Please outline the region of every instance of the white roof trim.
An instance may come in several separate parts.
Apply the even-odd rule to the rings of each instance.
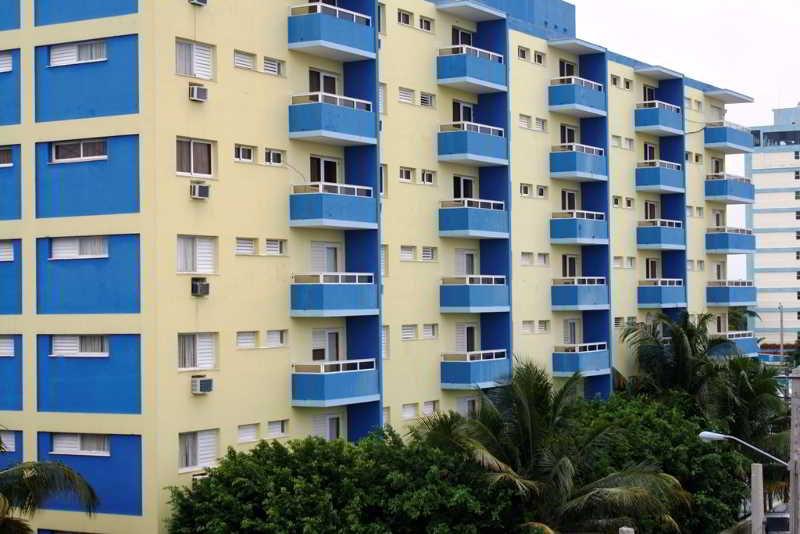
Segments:
[[[472,0],[446,0],[435,4],[438,10],[443,11],[460,18],[477,22],[481,22],[506,18],[505,13]]]
[[[727,89],[713,89],[705,92],[706,95],[721,101],[727,104],[748,103],[752,103],[755,101],[752,97]]]
[[[560,40],[554,40],[548,41],[548,45],[551,47],[566,51],[578,55],[592,53],[603,53],[607,51],[607,48],[579,39],[564,39]]]
[[[681,73],[661,66],[649,66],[645,67],[641,67],[634,70],[636,74],[647,76],[656,80],[678,79],[684,77]]]

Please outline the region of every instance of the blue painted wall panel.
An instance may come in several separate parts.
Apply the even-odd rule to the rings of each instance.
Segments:
[[[657,227],[637,227],[637,244],[639,248],[652,249],[673,248],[671,249],[685,248],[685,232],[683,228]]]
[[[21,54],[19,49],[11,50],[12,62],[12,70],[8,72],[0,73],[0,125],[6,125],[19,124],[21,120]]]
[[[14,351],[14,357],[0,357],[0,410],[11,411],[21,411],[23,406],[22,371],[23,354],[22,351],[22,335],[13,335]]]
[[[129,35],[107,38],[107,60],[103,61],[55,67],[49,67],[49,56],[50,46],[40,46],[36,48],[36,122],[42,122],[139,113],[138,55],[138,35]]]
[[[35,25],[39,26],[44,25],[130,14],[138,12],[138,0],[70,0],[67,4],[62,0],[35,0]]]
[[[661,127],[678,131],[684,131],[683,115],[675,112],[659,108],[635,109],[635,124],[636,128],[640,128]]]
[[[23,436],[21,431],[14,431],[15,443],[14,452],[6,451],[0,451],[0,469],[7,468],[18,464],[23,461]]]
[[[6,167],[0,167],[0,220],[17,220],[21,218],[21,152],[20,145],[11,145],[12,159],[12,166]]]
[[[108,235],[108,257],[96,259],[50,260],[51,239],[47,238],[37,239],[37,313],[43,314],[140,313],[140,247],[138,235]]]
[[[140,337],[136,335],[109,335],[109,356],[96,358],[82,357],[52,357],[52,335],[39,335],[37,341],[37,379],[38,411],[47,412],[106,413],[141,414],[141,358]]]
[[[755,253],[756,243],[755,236],[751,235],[730,233],[708,233],[706,236],[706,248],[707,252],[731,254],[751,253]]]
[[[709,306],[717,305],[724,306],[740,306],[755,305],[757,301],[756,295],[757,291],[755,287],[713,287],[707,287],[706,299]]]
[[[20,28],[20,0],[0,0],[0,31],[16,29]]]
[[[126,213],[135,213],[139,211],[139,149],[138,136],[133,135],[107,138],[108,159],[82,162],[60,163],[50,163],[52,143],[38,143],[36,147],[36,203],[37,217],[44,218]]]
[[[14,260],[10,262],[0,262],[0,315],[13,315],[22,313],[22,259],[21,240],[12,240],[12,244],[14,256]]]
[[[52,452],[52,434],[48,432],[38,432],[38,460],[60,462],[78,471],[89,483],[98,495],[100,502],[96,511],[105,514],[142,515],[142,450],[141,437],[134,435],[110,435],[110,456],[88,456],[56,454]],[[59,495],[46,501],[41,508],[55,510],[80,511],[78,504],[74,499],[64,495]]]

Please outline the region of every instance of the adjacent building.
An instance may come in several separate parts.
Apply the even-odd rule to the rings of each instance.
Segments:
[[[59,460],[81,471],[102,497],[97,516],[88,520],[66,499],[49,500],[35,520],[41,532],[141,533],[162,531],[169,511],[165,486],[191,483],[229,447],[246,449],[259,440],[313,436],[356,440],[384,423],[403,429],[417,418],[443,409],[474,413],[480,388],[494,387],[509,374],[514,358],[533,360],[559,378],[581,372],[587,397],[608,397],[614,371],[631,374],[634,363],[618,340],[621,328],[658,312],[715,313],[714,333],[732,338],[746,355],[757,352],[752,332],[729,332],[728,310],[756,302],[753,282],[727,279],[726,254],[754,252],[752,232],[726,224],[725,206],[754,201],[750,181],[726,173],[725,156],[752,151],[752,134],[724,121],[726,106],[751,99],[576,38],[574,6],[560,0],[328,0],[307,2],[276,0],[0,0],[0,381],[1,466],[24,460]]]

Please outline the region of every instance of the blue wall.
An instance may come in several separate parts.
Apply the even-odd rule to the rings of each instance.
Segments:
[[[12,62],[12,70],[9,72],[0,73],[0,125],[20,124],[21,120],[21,73],[20,50],[11,50]],[[1,4],[0,5],[0,14],[2,13]]]
[[[13,335],[14,349],[14,357],[0,357],[0,410],[11,411],[18,411],[22,410],[22,362],[23,358],[22,349],[22,335]]]
[[[139,149],[138,136],[132,135],[107,138],[108,159],[82,162],[62,163],[50,163],[51,149],[52,143],[38,143],[36,147],[36,207],[37,217],[43,218],[124,213],[135,213],[139,211]]]
[[[21,240],[12,240],[12,244],[14,252],[14,262],[0,262],[0,315],[22,314],[22,259]]]
[[[36,121],[41,122],[115,115],[138,113],[139,102],[138,87],[138,37],[134,35],[107,38],[107,61],[96,62],[49,68],[49,46],[36,47]]]
[[[48,432],[38,432],[38,460],[60,462],[78,471],[89,483],[98,495],[100,502],[97,508],[98,513],[130,515],[142,515],[142,464],[141,437],[132,435],[110,435],[110,456],[88,456],[52,454],[52,434]],[[60,496],[46,500],[42,509],[81,511],[77,503],[66,496]]]
[[[0,0],[0,31],[20,28],[20,0]]]
[[[11,145],[13,167],[0,167],[0,220],[15,220],[21,218],[21,152],[20,145]]]
[[[139,235],[115,235],[108,237],[108,257],[96,259],[50,260],[51,239],[47,238],[37,239],[37,313],[42,314],[138,313],[140,309],[140,278]]]
[[[96,358],[82,357],[52,357],[52,335],[39,335],[37,339],[37,411],[49,412],[112,413],[135,414],[141,413],[141,390],[140,335],[109,335],[109,356]]]
[[[22,432],[18,431],[15,431],[15,452],[10,452],[0,451],[0,469],[2,469],[21,463],[23,459],[23,445]]]
[[[123,15],[138,12],[137,0],[70,0],[66,3],[62,0],[35,0],[35,26],[43,25]]]

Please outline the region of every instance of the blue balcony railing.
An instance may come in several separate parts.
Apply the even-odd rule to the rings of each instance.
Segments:
[[[759,347],[757,339],[752,331],[742,331],[740,332],[728,332],[722,335],[726,338],[734,343],[737,349],[742,355],[752,357],[757,357],[759,352]]]
[[[603,85],[592,81],[577,77],[565,77],[552,80],[549,89],[549,105],[550,111],[582,118],[595,117],[603,117],[607,115],[607,107],[605,90]]]
[[[472,93],[479,94],[495,92],[503,92],[507,90],[507,72],[503,55],[465,45],[460,45],[440,49],[437,61],[437,76],[439,84]]]
[[[721,121],[715,122],[707,123],[705,129],[705,148],[729,154],[737,154],[753,152],[753,138],[751,133],[747,128],[728,122]]]
[[[551,288],[551,310],[556,311],[604,310],[609,308],[609,297],[606,277],[576,277],[555,279]]]
[[[608,244],[608,222],[604,213],[587,211],[565,211],[552,213],[550,224],[550,240],[552,244],[572,244],[579,245]]]
[[[572,143],[554,146],[551,150],[550,157],[550,176],[554,179],[563,179],[577,181],[608,181],[607,161],[605,151],[601,148]]]
[[[505,276],[491,276],[470,275],[443,278],[440,288],[440,313],[486,313],[510,311],[509,290]]]
[[[505,202],[476,199],[456,199],[441,202],[439,212],[439,234],[443,237],[457,237],[490,239],[509,238],[508,223],[508,214],[505,210]]]
[[[376,58],[375,29],[369,16],[319,2],[299,5],[291,7],[288,25],[288,45],[290,49],[338,61],[356,61]]]
[[[658,160],[638,162],[636,172],[636,187],[637,191],[670,193],[685,192],[684,177],[681,165],[676,163]]]
[[[291,315],[295,317],[340,317],[374,315],[378,315],[378,291],[372,273],[312,273],[295,275],[291,289]]]
[[[441,388],[451,390],[473,390],[477,388],[484,389],[498,386],[504,383],[510,375],[511,369],[511,363],[505,350],[489,350],[485,351],[443,354],[441,365]]]
[[[733,307],[748,306],[753,306],[757,304],[756,289],[752,281],[740,280],[726,280],[722,281],[713,281],[708,283],[706,294],[707,306]]]
[[[750,254],[755,253],[756,244],[754,235],[751,230],[747,229],[727,227],[712,227],[707,230],[706,239],[706,252],[712,254]]]
[[[635,112],[635,128],[637,132],[646,133],[657,136],[665,136],[682,135],[684,131],[684,124],[682,111],[680,107],[661,101],[648,101],[637,104]]]
[[[377,121],[371,102],[326,93],[316,92],[292,96],[292,103],[289,109],[289,138],[342,146],[369,145],[377,143]]]
[[[659,219],[649,219],[639,222],[637,229],[637,245],[639,249],[654,250],[683,250],[686,246],[686,238],[682,221]]]
[[[638,291],[638,307],[644,309],[675,308],[686,307],[687,303],[686,293],[683,280],[681,279],[647,279],[639,282]]]
[[[707,200],[729,204],[752,204],[754,201],[755,188],[751,181],[746,178],[725,174],[713,174],[707,176],[705,182],[705,198]]]
[[[470,122],[458,122],[441,126],[438,136],[438,156],[440,161],[464,164],[474,166],[501,166],[508,165],[508,147],[504,129]]]
[[[379,378],[375,359],[355,359],[351,360],[327,361],[317,361],[293,364],[292,379],[292,405],[300,407],[328,407],[362,403],[379,400]]]
[[[329,183],[312,183],[293,186],[293,192],[290,198],[290,226],[295,227],[325,228],[336,229],[377,229],[377,203],[374,197],[372,188],[368,187]]]
[[[607,343],[589,343],[555,346],[553,354],[553,375],[557,377],[569,377],[577,372],[584,376],[597,376],[611,374],[611,363]]]

